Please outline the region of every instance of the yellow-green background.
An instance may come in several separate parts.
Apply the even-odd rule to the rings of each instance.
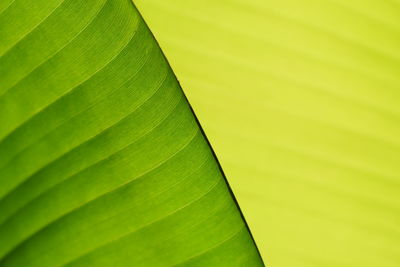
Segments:
[[[400,267],[400,29],[400,2],[396,0],[173,0],[135,0],[136,4],[155,35],[190,101],[219,159],[251,229],[266,264],[270,266],[349,266]]]

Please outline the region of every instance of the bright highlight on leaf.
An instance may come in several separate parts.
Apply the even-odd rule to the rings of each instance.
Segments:
[[[172,72],[150,32],[130,0],[95,0],[87,1],[65,0],[13,0],[0,2],[0,266],[247,266],[263,266],[262,261],[244,221],[208,144]]]

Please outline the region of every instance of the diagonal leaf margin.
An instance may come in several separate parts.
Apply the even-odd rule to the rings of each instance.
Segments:
[[[263,266],[262,261],[243,217],[213,152],[171,69],[154,38],[131,1],[119,0],[74,1],[70,0],[38,1],[14,1],[1,2],[0,10],[0,115],[0,154],[0,266],[166,266],[179,265],[202,266]]]

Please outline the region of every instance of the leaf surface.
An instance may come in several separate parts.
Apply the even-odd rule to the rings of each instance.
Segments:
[[[87,1],[65,0],[15,0],[0,2],[0,266],[171,266],[175,265],[202,266],[262,266],[262,261],[216,159],[174,75],[152,35],[130,0],[95,0]]]

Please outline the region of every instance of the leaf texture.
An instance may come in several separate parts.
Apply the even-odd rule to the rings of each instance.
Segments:
[[[87,1],[65,0],[14,0],[0,2],[0,266],[214,266],[263,266],[262,262],[248,229],[210,147],[173,73],[151,33],[130,0],[95,0]]]

